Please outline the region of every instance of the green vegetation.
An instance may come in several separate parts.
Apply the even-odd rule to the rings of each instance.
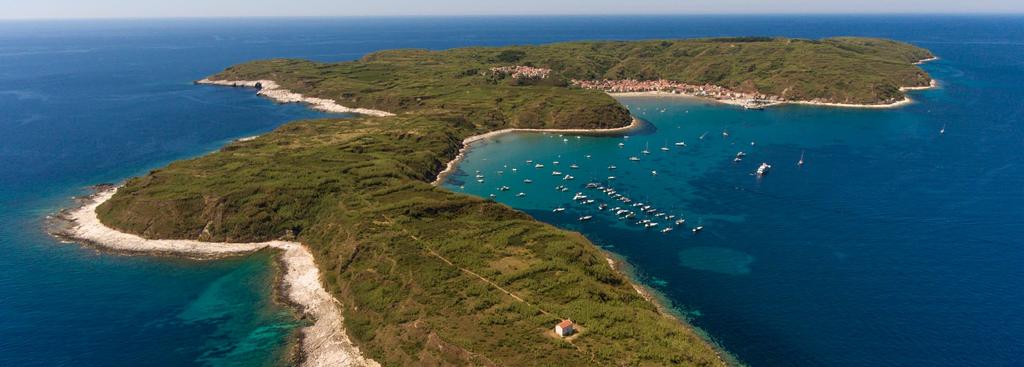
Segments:
[[[272,79],[286,88],[311,96],[334,99],[342,105],[395,111],[398,116],[292,122],[254,140],[232,143],[214,154],[174,163],[131,181],[97,211],[103,223],[151,238],[185,238],[218,241],[255,241],[296,237],[313,250],[329,290],[344,304],[348,332],[370,357],[386,365],[720,365],[715,349],[685,325],[662,314],[606,263],[603,253],[580,235],[546,225],[500,204],[450,192],[428,184],[456,153],[467,136],[508,127],[599,128],[626,126],[630,118],[625,108],[603,93],[566,87],[567,78],[655,77],[761,88],[783,88],[821,98],[830,94],[868,101],[884,100],[886,88],[927,83],[927,75],[908,63],[928,56],[927,51],[883,40],[837,39],[818,41],[747,38],[691,41],[583,42],[529,47],[471,48],[442,51],[403,50],[374,53],[359,61],[330,64],[293,60],[260,61],[232,67],[211,79]],[[488,68],[511,63],[550,67],[556,74],[545,80],[526,82],[489,75]],[[569,317],[580,323],[585,331],[571,341],[559,339],[548,332],[559,319]],[[840,88],[814,82],[836,77],[852,83]]]
[[[213,78],[218,79],[273,79],[286,88],[305,94],[335,99],[342,105],[403,112],[427,108],[466,109],[473,111],[501,112],[512,125],[519,124],[509,110],[494,111],[495,104],[523,111],[536,109],[523,103],[544,101],[554,95],[590,100],[595,97],[583,91],[562,88],[569,79],[666,79],[693,84],[713,84],[744,92],[756,92],[798,100],[820,99],[828,102],[870,104],[891,102],[902,98],[901,86],[927,86],[931,79],[925,72],[911,63],[933,56],[927,50],[895,41],[849,37],[818,40],[748,37],[714,39],[613,42],[573,42],[536,46],[478,47],[433,51],[411,49],[383,51],[367,55],[359,61],[327,64],[298,60],[274,60],[249,63],[233,67]],[[518,64],[553,69],[552,77],[542,81],[549,88],[516,88],[516,79],[495,79],[487,72],[491,67]],[[521,99],[503,104],[500,98]],[[526,124],[536,122],[527,117]]]

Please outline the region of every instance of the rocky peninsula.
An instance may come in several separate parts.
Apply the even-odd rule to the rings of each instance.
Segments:
[[[236,141],[209,155],[175,163],[130,180],[115,191],[105,191],[70,216],[75,226],[68,237],[118,249],[173,254],[178,247],[202,253],[233,254],[274,247],[303,271],[284,280],[313,291],[312,304],[330,303],[340,314],[312,312],[316,328],[322,321],[333,338],[303,345],[308,361],[317,360],[314,347],[342,350],[353,364],[411,365],[723,365],[733,363],[709,341],[638,294],[627,277],[610,267],[604,254],[581,235],[538,222],[522,213],[492,201],[456,194],[432,185],[474,139],[512,131],[585,131],[626,129],[636,123],[629,111],[603,91],[576,87],[571,80],[664,80],[809,101],[879,105],[904,97],[900,88],[930,86],[931,78],[913,63],[933,56],[926,50],[893,41],[857,38],[810,40],[763,38],[715,39],[620,42],[576,42],[538,46],[382,51],[352,62],[328,63],[283,59],[247,63],[203,79],[200,83],[260,88],[260,94],[282,102],[302,102],[330,112],[358,113],[362,117],[292,122],[260,137]],[[553,337],[547,331],[561,320],[570,318],[584,331],[570,340]],[[296,304],[309,303],[293,295]]]

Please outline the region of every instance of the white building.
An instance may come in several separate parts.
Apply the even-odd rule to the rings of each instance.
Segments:
[[[554,329],[555,333],[560,336],[564,337],[572,335],[574,332],[574,324],[571,320],[567,319],[557,324]]]

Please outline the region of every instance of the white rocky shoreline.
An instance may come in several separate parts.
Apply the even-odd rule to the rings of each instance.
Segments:
[[[352,113],[380,117],[393,116],[395,114],[385,111],[363,108],[352,108],[343,106],[331,99],[308,97],[283,88],[273,80],[212,80],[205,78],[194,82],[197,84],[252,88],[260,89],[257,94],[271,99],[280,103],[303,103],[308,105],[313,109],[331,113]]]
[[[301,365],[310,367],[331,366],[342,366],[379,367],[378,363],[362,355],[358,347],[352,343],[345,331],[340,303],[322,286],[319,270],[309,249],[299,242],[275,241],[245,243],[207,242],[188,240],[148,239],[111,228],[101,223],[96,213],[96,208],[115,194],[118,187],[102,187],[94,194],[84,198],[81,206],[63,211],[58,218],[63,221],[62,228],[53,230],[54,235],[65,240],[83,243],[102,249],[123,253],[151,255],[163,255],[204,259],[243,255],[266,249],[279,251],[278,258],[284,269],[284,274],[280,278],[285,297],[304,315],[312,319],[312,324],[301,328]]]
[[[446,164],[446,168],[439,173],[431,184],[434,186],[439,186],[447,176],[454,172],[458,165],[464,158],[471,145],[477,142],[510,133],[555,133],[568,134],[591,135],[609,135],[624,134],[643,126],[643,122],[634,117],[629,125],[623,127],[603,129],[542,129],[512,128],[493,131],[468,137],[463,140],[462,145],[457,155]]]

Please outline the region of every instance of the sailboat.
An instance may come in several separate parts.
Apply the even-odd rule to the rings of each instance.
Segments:
[[[645,143],[645,149],[640,153],[647,155],[645,154],[650,154],[649,147],[649,143]]]
[[[728,129],[723,129],[722,134],[723,137],[728,137],[729,135],[728,131],[726,130]]]
[[[946,129],[946,125],[944,122],[944,124],[940,130],[940,135],[943,135],[945,133]]]
[[[704,140],[705,136],[709,133],[708,132],[704,132],[699,138],[699,140]]]
[[[799,161],[797,163],[798,166],[800,166],[804,165],[804,151],[802,151],[801,154]]]
[[[667,145],[667,141],[665,141],[665,144],[660,149],[663,151],[668,151],[670,150]]]

